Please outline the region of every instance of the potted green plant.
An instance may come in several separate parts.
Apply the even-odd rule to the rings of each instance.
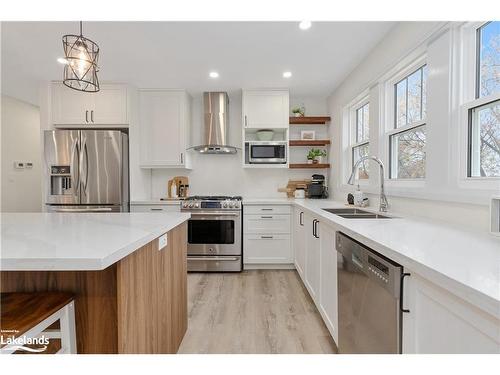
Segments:
[[[325,150],[315,149],[310,149],[307,155],[308,164],[316,164],[320,163],[320,165],[323,161],[323,157],[327,155]]]
[[[293,113],[295,117],[303,117],[305,114],[305,110],[304,106],[300,106],[302,107],[296,107],[292,108],[292,113]]]

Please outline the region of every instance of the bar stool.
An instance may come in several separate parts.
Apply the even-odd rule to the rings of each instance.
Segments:
[[[43,353],[54,347],[55,340],[60,340],[60,348],[56,354],[76,353],[76,340],[74,306],[74,297],[71,293],[61,292],[46,292],[16,293],[0,293],[0,326],[1,344],[0,354],[23,353]]]

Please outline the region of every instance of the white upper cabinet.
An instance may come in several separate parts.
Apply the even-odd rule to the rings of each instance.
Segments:
[[[188,147],[190,119],[190,97],[184,90],[139,90],[139,118],[140,140],[140,163],[142,168],[189,168],[189,160],[185,152]]]
[[[99,93],[87,93],[71,89],[59,82],[53,82],[51,86],[51,121],[55,126],[80,125],[99,125],[122,126],[129,124],[127,88],[126,85],[116,84],[101,84]]]
[[[242,103],[243,127],[248,129],[265,128],[288,128],[289,124],[289,92],[286,90],[243,90],[242,99]]]
[[[127,89],[122,85],[104,85],[101,89],[94,97],[94,105],[92,115],[92,121],[97,124],[128,124],[127,95]]]

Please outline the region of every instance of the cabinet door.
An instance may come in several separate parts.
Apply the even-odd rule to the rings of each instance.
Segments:
[[[184,103],[183,98],[183,94],[178,92],[158,91],[141,91],[139,100],[140,104],[140,128],[141,136],[140,140],[141,162],[142,166],[158,167],[167,166],[179,166],[183,164],[185,148],[184,135],[184,113],[183,109]]]
[[[96,93],[88,93],[75,90],[68,87],[61,83],[53,83],[51,86],[51,113],[52,123],[56,125],[87,125],[91,123],[91,110],[93,106],[93,96]]]
[[[410,275],[404,279],[404,292],[403,307],[410,311],[403,314],[403,353],[450,354],[483,353],[493,353],[500,354],[500,320],[486,313],[458,297],[425,279],[414,272],[406,270]]]
[[[297,271],[304,282],[304,275],[306,260],[305,256],[306,254],[306,233],[304,219],[304,212],[298,209],[296,209],[294,213],[294,225],[293,238],[294,250],[295,264]]]
[[[292,263],[290,235],[253,234],[244,236],[244,264],[288,264]]]
[[[244,127],[249,128],[288,128],[289,122],[289,93],[286,91],[269,90],[267,91],[244,91],[243,96],[243,117]]]
[[[244,216],[244,223],[245,233],[261,234],[265,233],[270,234],[286,234],[290,233],[290,215],[282,215],[264,214],[260,215],[246,214]]]
[[[335,231],[330,227],[322,223],[319,224],[320,240],[320,304],[319,309],[325,323],[335,341],[338,343],[337,320],[338,315],[337,288],[337,252],[335,248]]]
[[[123,85],[101,85],[101,90],[97,93],[93,94],[94,104],[92,109],[91,107],[91,123],[94,124],[104,125],[123,124],[128,124],[127,88]]]
[[[306,214],[305,226],[306,224],[306,240],[307,244],[306,249],[306,270],[305,272],[306,286],[313,300],[316,304],[319,299],[320,271],[320,242],[318,237],[320,236],[319,227],[316,222],[317,219]]]

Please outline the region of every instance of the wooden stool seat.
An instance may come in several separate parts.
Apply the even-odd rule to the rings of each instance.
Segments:
[[[7,338],[13,339],[17,339],[23,336],[31,338],[36,338],[43,335],[49,339],[57,338],[61,340],[61,353],[76,353],[76,345],[74,315],[74,298],[73,294],[65,292],[47,292],[19,293],[0,293],[0,330],[4,342],[0,352],[11,353],[17,350],[21,350],[17,344],[5,344]],[[54,335],[54,330],[45,331],[52,325],[59,320],[59,329]]]

